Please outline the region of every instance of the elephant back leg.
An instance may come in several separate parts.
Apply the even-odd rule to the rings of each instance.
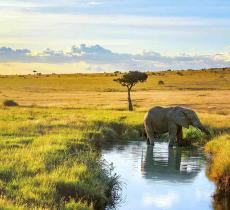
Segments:
[[[169,126],[169,147],[173,147],[175,141],[177,136],[177,131],[178,129],[176,124],[174,123],[170,123]]]
[[[147,144],[154,145],[154,130],[151,124],[151,121],[149,119],[145,119],[144,126],[145,126],[145,130],[147,135]]]
[[[182,126],[177,126],[177,142],[178,146],[182,146],[183,134],[182,130]]]

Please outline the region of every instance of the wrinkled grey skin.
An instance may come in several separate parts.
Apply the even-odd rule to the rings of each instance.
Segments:
[[[172,147],[174,144],[174,142],[177,138],[179,146],[181,146],[182,136],[182,127],[189,128],[190,124],[191,125],[195,127],[209,135],[210,134],[208,130],[202,125],[198,117],[194,111],[193,110],[177,106],[175,107],[171,107],[165,108],[157,106],[150,109],[146,114],[144,118],[144,123],[145,129],[147,136],[147,143],[151,145],[154,145],[154,139],[155,139],[160,135],[169,132],[169,147]]]

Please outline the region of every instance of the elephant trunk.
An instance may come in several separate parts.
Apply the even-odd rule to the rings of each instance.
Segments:
[[[210,133],[208,129],[207,129],[203,126],[200,128],[199,129],[207,135],[210,135]]]
[[[196,121],[194,124],[193,122],[194,126],[194,127],[198,128],[200,130],[205,133],[205,134],[210,135],[210,134],[209,130],[202,125],[200,121]]]

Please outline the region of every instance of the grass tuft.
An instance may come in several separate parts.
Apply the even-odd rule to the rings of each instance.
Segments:
[[[70,201],[65,203],[63,208],[61,209],[66,210],[93,210],[93,205],[89,205],[85,202],[80,202],[82,201],[76,202],[75,200],[71,199]]]
[[[214,181],[217,185],[217,194],[221,195],[226,194],[230,195],[230,143],[230,135],[228,134],[223,134],[225,135],[215,137],[215,138],[206,144],[205,149],[206,152],[211,154],[211,160],[210,165],[207,171],[207,173],[210,179]]]

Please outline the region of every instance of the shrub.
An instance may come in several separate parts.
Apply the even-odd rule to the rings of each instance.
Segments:
[[[4,102],[3,100],[3,105],[6,106],[10,107],[11,106],[19,106],[19,104],[13,100],[5,100]]]
[[[161,81],[158,81],[158,85],[164,85],[165,84],[163,80],[159,80]]]
[[[135,140],[140,139],[140,133],[134,128],[129,128],[131,129],[126,129],[125,133],[124,134],[125,139]]]
[[[183,76],[183,73],[181,72],[177,72],[177,75],[182,76]]]
[[[111,128],[107,127],[103,127],[105,128],[102,128],[101,132],[103,136],[103,139],[106,140],[116,140],[118,137],[117,133],[116,132],[116,131]]]

